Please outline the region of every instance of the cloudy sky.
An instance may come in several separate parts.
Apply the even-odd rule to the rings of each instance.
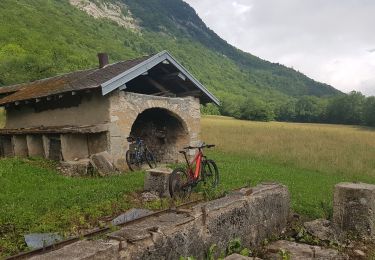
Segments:
[[[345,92],[353,90],[358,90],[367,95],[375,95],[375,0],[369,0],[217,0],[185,0],[193,7],[209,27],[234,46],[270,61],[281,63],[294,68],[315,79],[329,84]]]

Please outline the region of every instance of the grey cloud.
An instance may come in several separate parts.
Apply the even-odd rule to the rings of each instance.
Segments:
[[[193,6],[208,26],[233,45],[260,57],[275,62],[279,62],[297,69],[315,79],[331,84],[337,88],[347,92],[353,89],[369,92],[368,89],[375,88],[375,86],[365,86],[365,82],[371,82],[375,77],[375,35],[372,30],[375,23],[375,1],[369,0],[358,1],[354,0],[225,0],[218,1],[209,0],[185,0]]]

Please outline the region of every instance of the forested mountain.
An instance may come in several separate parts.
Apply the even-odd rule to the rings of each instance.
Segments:
[[[181,0],[0,0],[0,86],[33,80],[71,71],[97,66],[96,52],[108,52],[112,62],[157,52],[165,49],[169,51],[180,61],[211,91],[221,99],[223,104],[221,110],[222,114],[236,115],[240,109],[238,105],[248,101],[254,105],[264,106],[273,113],[279,113],[280,107],[307,95],[317,97],[319,101],[329,97],[340,95],[339,91],[328,85],[317,82],[290,68],[263,60],[255,56],[237,49],[230,45],[209,29],[189,5]]]

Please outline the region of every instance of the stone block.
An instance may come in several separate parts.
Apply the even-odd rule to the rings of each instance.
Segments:
[[[27,135],[26,138],[27,143],[28,151],[29,156],[39,156],[44,157],[44,153],[43,140],[41,135]]]
[[[96,171],[101,175],[107,175],[111,173],[115,172],[116,169],[112,163],[112,159],[109,153],[107,152],[103,152],[92,155],[91,155],[90,159],[93,166]]]
[[[13,141],[13,143],[14,155],[20,157],[27,157],[28,155],[28,149],[27,145],[26,136],[24,135],[14,135],[12,139]]]
[[[64,161],[70,161],[78,159],[84,159],[89,157],[88,148],[87,135],[83,134],[62,134],[61,137],[61,146],[62,156]]]
[[[45,254],[32,257],[29,259],[36,260],[48,260],[46,259],[61,260],[71,259],[78,260],[112,260],[118,259],[119,242],[112,241],[108,242],[91,240],[93,241],[83,240],[64,247],[62,249],[50,252]]]
[[[164,168],[166,169],[158,168],[154,168],[156,169],[151,169],[146,171],[144,183],[144,190],[147,191],[158,194],[161,197],[168,197],[170,196],[169,191],[169,177],[172,172],[172,169]]]
[[[69,176],[91,176],[93,173],[93,167],[89,159],[82,159],[84,160],[72,161],[65,161],[61,162],[60,166],[60,170],[64,175]]]
[[[303,260],[314,259],[331,259],[340,260],[349,259],[348,256],[341,253],[337,250],[333,249],[328,249],[317,246],[313,246],[306,244],[302,244],[289,241],[281,240],[272,243],[268,245],[266,249],[267,253],[266,255],[266,259],[276,260],[289,259],[299,259]]]
[[[332,225],[331,221],[323,219],[319,219],[308,222],[305,222],[304,225],[305,229],[313,236],[321,240],[326,241],[337,241],[337,238],[336,233],[333,228]]]
[[[369,237],[375,237],[375,185],[360,183],[340,183],[335,186],[334,195],[333,220],[333,224],[336,231],[338,233],[342,236],[349,235]]]

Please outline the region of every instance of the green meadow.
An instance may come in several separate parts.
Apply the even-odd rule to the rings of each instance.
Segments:
[[[281,123],[275,122],[266,123],[236,120],[227,117],[205,116],[202,120],[202,139],[207,143],[216,143],[216,147],[207,151],[208,156],[216,160],[220,170],[221,178],[220,190],[224,191],[248,185],[255,185],[264,181],[275,181],[287,185],[291,193],[292,205],[293,210],[307,218],[330,217],[332,210],[332,199],[334,184],[344,181],[359,181],[375,183],[375,129],[351,126],[311,124]],[[132,207],[146,206],[156,208],[161,205],[143,205],[137,200],[138,192],[142,190],[144,173],[140,172],[134,173],[125,173],[108,177],[74,178],[59,175],[55,163],[36,158],[22,159],[0,159],[0,256],[10,255],[27,249],[22,235],[33,232],[58,232],[65,236],[77,234],[82,230],[103,224],[108,219]]]

